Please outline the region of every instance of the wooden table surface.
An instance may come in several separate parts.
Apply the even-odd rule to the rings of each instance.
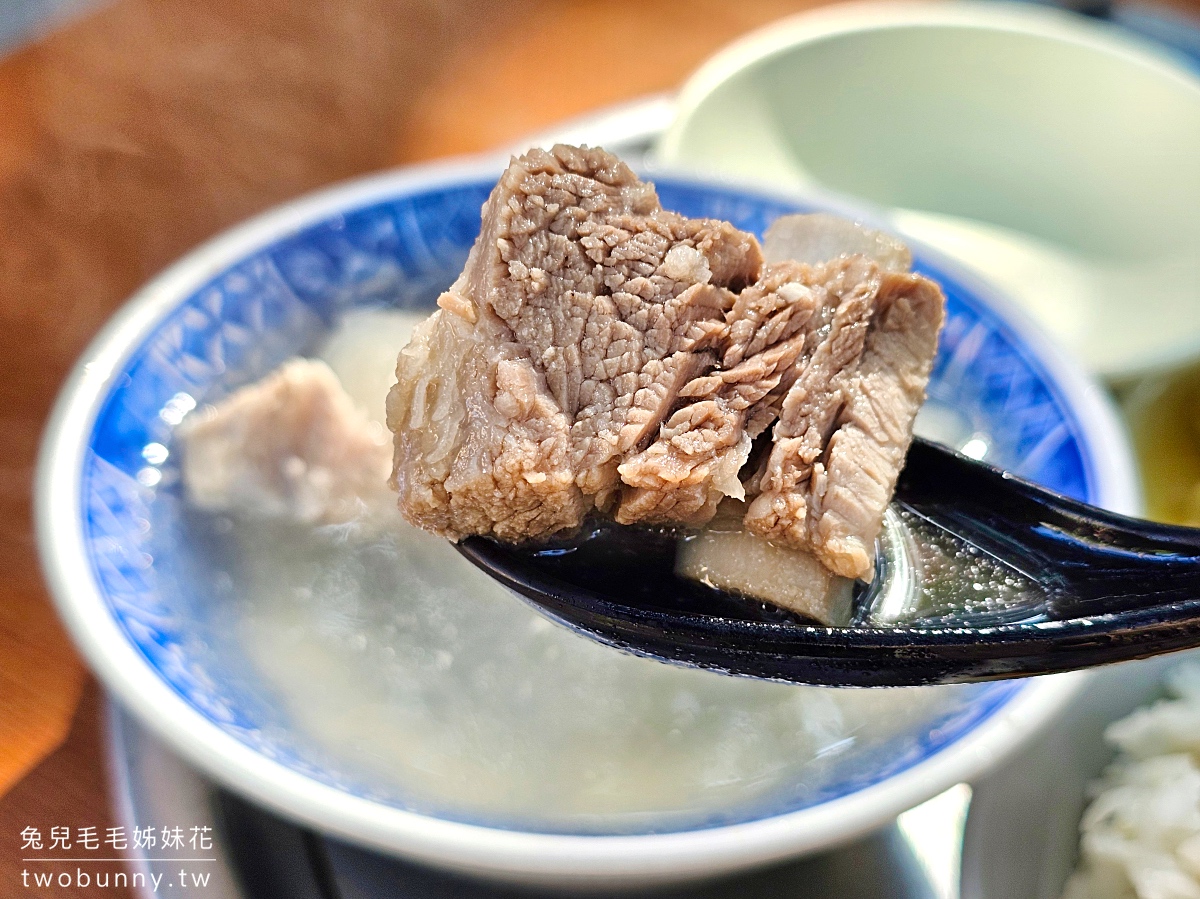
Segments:
[[[67,369],[102,323],[139,284],[192,246],[238,220],[320,185],[377,169],[441,156],[485,150],[596,107],[675,87],[710,53],[741,33],[823,0],[337,0],[117,0],[0,60],[0,504],[0,895],[93,896],[96,888],[24,889],[21,885],[22,828],[109,826],[98,715],[103,701],[54,617],[36,563],[31,524],[31,477],[39,437],[49,408]],[[1171,0],[1180,9],[1200,14],[1200,0]]]

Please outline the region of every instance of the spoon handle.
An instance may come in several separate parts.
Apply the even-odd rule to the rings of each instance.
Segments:
[[[947,607],[964,613],[912,619],[896,624],[835,627],[754,617],[737,611],[752,605],[712,590],[726,605],[692,595],[699,586],[673,578],[674,543],[650,540],[643,531],[612,527],[581,566],[581,549],[544,553],[472,537],[457,546],[472,562],[558,620],[594,638],[638,654],[726,672],[801,683],[864,686],[965,682],[1043,674],[1139,658],[1200,645],[1200,530],[1160,525],[1109,513],[1063,497],[933,443],[916,440],[897,484],[894,506],[919,519],[920,528],[950,549],[942,567]],[[1018,604],[1001,616],[972,613],[969,601],[981,596],[963,558],[985,556],[988,568],[1013,572],[1029,587]],[[913,581],[921,591],[930,587],[924,571]],[[900,581],[885,569],[877,584]]]
[[[956,454],[936,444],[915,439],[897,487],[896,500],[930,522],[1042,584],[1047,592],[1046,617],[1057,621],[1162,610],[1182,621],[1200,613],[1200,529],[1163,525],[1115,514],[1060,496],[1007,473]]]

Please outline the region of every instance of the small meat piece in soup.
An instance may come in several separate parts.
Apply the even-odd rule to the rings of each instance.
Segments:
[[[182,479],[190,503],[203,510],[259,519],[284,519],[314,525],[344,524],[391,506],[387,485],[390,451],[385,431],[351,400],[328,365],[318,361],[299,359],[288,362],[262,380],[238,390],[214,405],[198,408],[181,423],[177,434],[182,446]]]
[[[872,579],[875,541],[912,438],[913,423],[923,400],[944,315],[944,298],[936,284],[918,275],[883,272],[868,258],[854,254],[819,266],[804,267],[803,282],[825,290],[837,307],[830,331],[784,397],[772,435],[773,445],[764,467],[753,477],[756,493],[744,521],[751,532],[799,548],[809,547],[830,570],[847,578]]]

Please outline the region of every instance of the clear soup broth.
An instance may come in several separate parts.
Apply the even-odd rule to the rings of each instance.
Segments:
[[[967,707],[980,685],[859,690],[807,687],[737,678],[637,658],[595,643],[546,619],[462,559],[449,543],[408,526],[398,517],[386,536],[371,536],[354,525],[320,529],[243,523],[187,511],[180,519],[193,553],[167,576],[202,586],[205,602],[194,610],[203,650],[271,723],[264,742],[285,746],[321,777],[408,809],[477,823],[556,832],[619,833],[677,830],[732,822],[803,807],[916,762],[934,733],[958,716],[987,714]],[[410,312],[352,312],[320,354],[372,416],[379,418],[397,352],[416,318]],[[972,440],[986,449],[986,437],[963,430],[952,411],[932,405],[922,415],[918,430],[961,446]]]

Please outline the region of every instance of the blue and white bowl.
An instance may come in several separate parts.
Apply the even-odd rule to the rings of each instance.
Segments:
[[[381,849],[467,872],[537,884],[638,884],[709,876],[824,848],[884,824],[896,814],[991,766],[1059,711],[1087,678],[1079,674],[963,687],[943,713],[873,753],[850,754],[818,790],[776,797],[774,803],[682,827],[587,833],[457,819],[346,778],[303,753],[262,719],[268,702],[229,667],[197,649],[195,608],[185,586],[164,587],[163,567],[189,551],[186,541],[172,540],[178,487],[162,463],[176,426],[189,408],[262,375],[287,357],[312,346],[349,307],[386,304],[425,309],[458,273],[479,228],[479,210],[501,167],[493,162],[412,169],[340,186],[272,211],[202,246],[146,286],[95,340],[65,386],[43,446],[37,489],[38,539],[46,574],[63,619],[98,675],[124,704],[209,775],[302,822]],[[1102,395],[985,285],[918,245],[915,266],[944,284],[950,312],[929,392],[963,435],[991,433],[990,459],[1061,492],[1120,511],[1136,511],[1138,498],[1124,436]],[[721,217],[758,234],[778,215],[820,206],[662,176],[655,178],[664,206],[688,215]]]

